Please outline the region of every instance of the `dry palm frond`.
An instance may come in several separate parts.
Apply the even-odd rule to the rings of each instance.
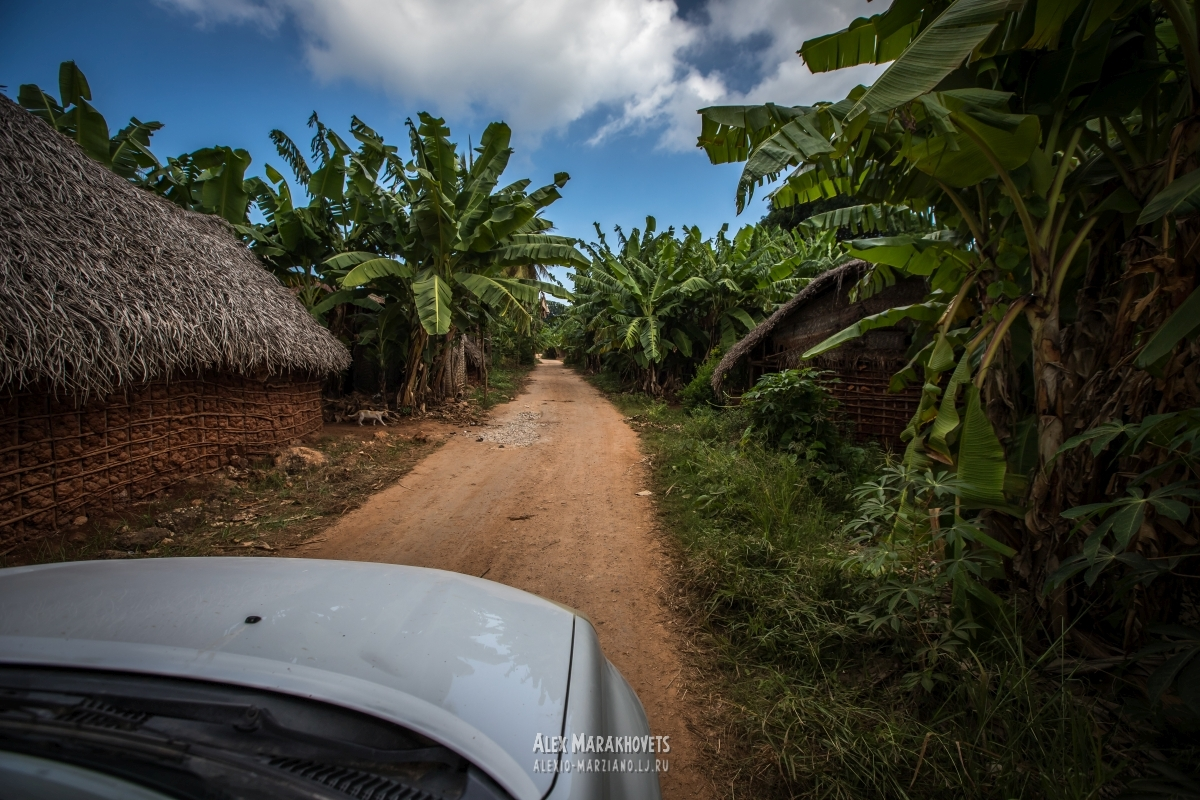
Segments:
[[[86,156],[79,147],[6,98],[0,97],[0,298],[0,385],[11,391],[39,383],[78,396],[109,393],[116,388],[170,375],[213,369],[249,375],[297,371],[325,373],[347,367],[350,356],[258,262],[221,218],[186,211],[151,193],[134,186]]]

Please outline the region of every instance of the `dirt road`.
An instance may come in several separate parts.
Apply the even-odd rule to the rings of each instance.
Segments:
[[[671,736],[670,770],[661,779],[664,797],[697,800],[714,796],[697,736],[688,726],[701,720],[696,697],[687,697],[687,679],[676,619],[658,593],[671,567],[656,529],[652,499],[636,494],[646,489],[645,470],[636,435],[601,394],[557,361],[546,361],[534,371],[526,392],[496,412],[489,427],[463,430],[413,469],[399,484],[381,492],[325,532],[325,541],[304,550],[305,556],[418,565],[480,576],[526,590],[584,611],[596,625],[605,653],[636,690],[645,707],[654,734]]]

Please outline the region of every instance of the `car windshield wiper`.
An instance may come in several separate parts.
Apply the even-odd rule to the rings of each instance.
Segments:
[[[265,746],[271,749],[272,740],[284,740],[289,743],[286,754],[295,756],[314,751],[325,757],[337,754],[357,760],[383,765],[421,763],[441,763],[451,767],[461,766],[462,758],[451,750],[438,745],[397,749],[377,748],[335,737],[304,731],[281,724],[269,708],[255,704],[120,694],[105,692],[83,694],[65,693],[60,701],[40,693],[15,693],[11,692],[0,693],[0,709],[8,710],[40,708],[54,713],[53,720],[38,720],[42,724],[52,723],[89,727],[86,718],[90,718],[91,726],[147,733],[143,728],[152,718],[180,720],[230,728],[236,732],[237,744]],[[28,720],[22,727],[38,723]],[[168,735],[167,742],[178,738]],[[308,746],[297,750],[296,744]]]
[[[235,796],[253,800],[333,800],[344,796],[349,787],[372,787],[387,796],[419,796],[487,800],[510,797],[466,758],[399,723],[313,699],[244,686],[133,673],[7,666],[0,666],[0,749],[65,763],[143,785],[173,797],[202,800],[217,796]]]
[[[104,694],[95,696],[97,700],[114,706],[155,716],[221,725],[229,725],[242,734],[263,734],[339,752],[351,757],[381,764],[432,762],[458,766],[462,758],[448,749],[439,745],[399,749],[382,749],[285,726],[279,723],[269,708],[250,704],[140,697]]]

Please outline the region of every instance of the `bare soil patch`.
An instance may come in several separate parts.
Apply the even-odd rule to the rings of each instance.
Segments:
[[[306,456],[277,464],[270,462],[236,464],[217,474],[199,477],[154,500],[116,514],[84,520],[3,556],[3,567],[66,560],[221,555],[294,555],[297,548],[320,537],[322,532],[345,513],[358,507],[373,493],[394,484],[417,463],[462,429],[480,425],[477,406],[450,419],[440,417],[410,418],[385,426],[327,423],[321,434],[296,443],[299,450],[316,452],[318,464],[306,465]]]

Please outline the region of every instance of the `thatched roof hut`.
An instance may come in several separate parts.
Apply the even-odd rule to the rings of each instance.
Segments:
[[[763,374],[801,365],[803,352],[863,318],[897,306],[921,302],[927,291],[924,281],[909,278],[857,302],[850,302],[849,291],[870,269],[868,262],[853,260],[821,274],[729,350],[715,369],[711,385],[719,393],[736,394]],[[910,336],[905,326],[873,331],[836,349],[804,363],[832,372],[837,381],[830,389],[841,404],[842,417],[853,424],[856,438],[894,444],[915,410],[920,391],[912,389],[897,395],[887,392],[891,376],[905,365]]]
[[[221,469],[234,456],[262,454],[320,427],[320,388],[324,376],[349,365],[349,354],[248,251],[224,220],[187,211],[124,180],[84,154],[78,146],[6,98],[0,97],[0,301],[6,310],[0,319],[0,545],[98,506],[109,509],[149,496],[191,475]]]
[[[20,388],[41,383],[57,391],[80,395],[105,394],[120,386],[201,370],[217,370],[249,375],[301,370],[324,374],[349,365],[347,350],[319,324],[234,236],[229,225],[218,217],[189,212],[134,186],[84,154],[79,147],[6,98],[0,97],[0,274],[0,301],[5,305],[0,342],[0,386]]]

